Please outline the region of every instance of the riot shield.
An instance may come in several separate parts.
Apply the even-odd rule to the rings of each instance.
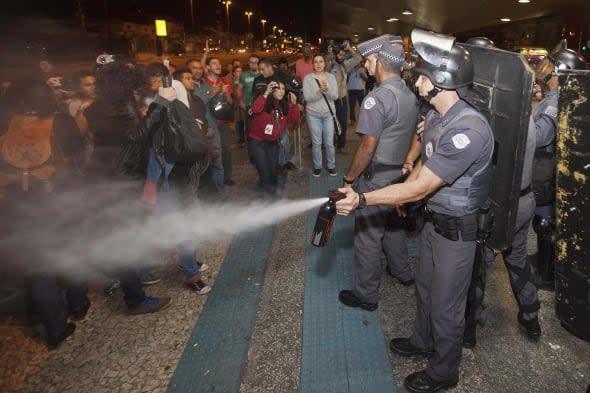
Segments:
[[[497,250],[504,250],[510,246],[514,229],[520,193],[522,171],[529,123],[534,75],[523,56],[517,53],[465,44],[461,44],[471,52],[474,63],[474,84],[473,91],[464,97],[468,101],[487,117],[493,131],[495,139],[490,192],[490,196],[494,217],[494,228],[487,245]]]
[[[556,279],[556,312],[563,326],[574,334],[586,340],[590,340],[590,251],[588,247],[590,240],[590,182],[587,178],[590,174],[590,71],[566,70],[559,72],[559,82],[558,99],[559,119],[557,141],[557,160],[556,231],[557,235],[555,275]]]

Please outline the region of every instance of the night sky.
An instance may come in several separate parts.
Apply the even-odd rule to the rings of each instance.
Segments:
[[[79,3],[89,19],[104,18],[106,13],[112,18],[133,20],[139,22],[151,21],[155,17],[164,18],[183,23],[188,33],[192,30],[190,14],[190,0],[46,0],[13,0],[3,2],[2,13],[5,20],[26,16],[41,16],[53,18],[76,18]],[[267,19],[265,30],[267,34],[276,25],[293,35],[307,35],[308,41],[320,35],[321,2],[317,1],[253,0],[232,0],[230,7],[230,23],[232,32],[245,34],[248,30],[248,23],[244,11],[251,11],[255,14],[251,17],[251,30],[257,37],[262,33],[261,19]],[[197,31],[220,22],[225,26],[226,20],[225,6],[214,0],[193,0]]]

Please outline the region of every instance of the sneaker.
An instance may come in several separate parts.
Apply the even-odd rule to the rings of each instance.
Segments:
[[[312,173],[312,176],[316,177],[320,177],[321,173],[321,169],[314,169]]]
[[[161,297],[161,298],[146,296],[142,302],[138,305],[128,309],[129,314],[141,314],[152,313],[157,312],[166,308],[171,304],[171,299],[168,297]]]
[[[209,270],[209,267],[206,263],[198,262],[196,264],[198,267],[198,271],[200,272],[204,272],[208,270]],[[179,271],[184,271],[182,264],[178,264],[176,265]]]
[[[195,292],[200,295],[203,295],[208,293],[211,291],[211,287],[210,287],[201,280],[199,280],[195,282],[187,282],[186,284],[187,288]]]
[[[63,341],[64,341],[74,333],[76,326],[75,324],[71,322],[67,324],[66,329],[62,333],[55,335],[48,334],[47,339],[47,346],[48,350],[53,350],[59,347]]]
[[[147,286],[156,284],[160,282],[161,278],[153,274],[149,273],[144,273],[140,275],[140,282],[142,286]]]
[[[330,168],[332,169],[328,169],[328,172],[330,176],[337,176],[337,173],[335,168]]]

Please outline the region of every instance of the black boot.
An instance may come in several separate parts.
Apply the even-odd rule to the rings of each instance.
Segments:
[[[538,319],[538,317],[532,318],[534,319],[527,320],[523,318],[522,313],[518,312],[518,322],[525,331],[526,336],[530,341],[534,342],[538,342],[542,333]]]
[[[468,323],[470,324],[466,324],[464,332],[463,341],[463,346],[464,348],[473,349],[476,345],[476,329],[477,323]]]
[[[553,220],[551,217],[547,218],[543,217],[535,216],[533,225],[535,230],[537,233],[537,246],[538,250],[536,260],[536,270],[539,277],[538,289],[553,291],[555,287],[554,269],[555,257],[555,243],[553,227],[554,227]]]

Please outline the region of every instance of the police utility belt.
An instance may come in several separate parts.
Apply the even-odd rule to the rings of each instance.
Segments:
[[[365,179],[370,181],[376,173],[396,170],[400,170],[403,168],[403,164],[397,165],[389,165],[377,163],[370,163],[363,173],[363,176]]]
[[[425,222],[432,222],[436,233],[452,241],[485,241],[489,236],[491,232],[493,219],[490,209],[481,209],[477,212],[472,214],[461,216],[454,216],[433,212],[425,206],[423,214]]]

